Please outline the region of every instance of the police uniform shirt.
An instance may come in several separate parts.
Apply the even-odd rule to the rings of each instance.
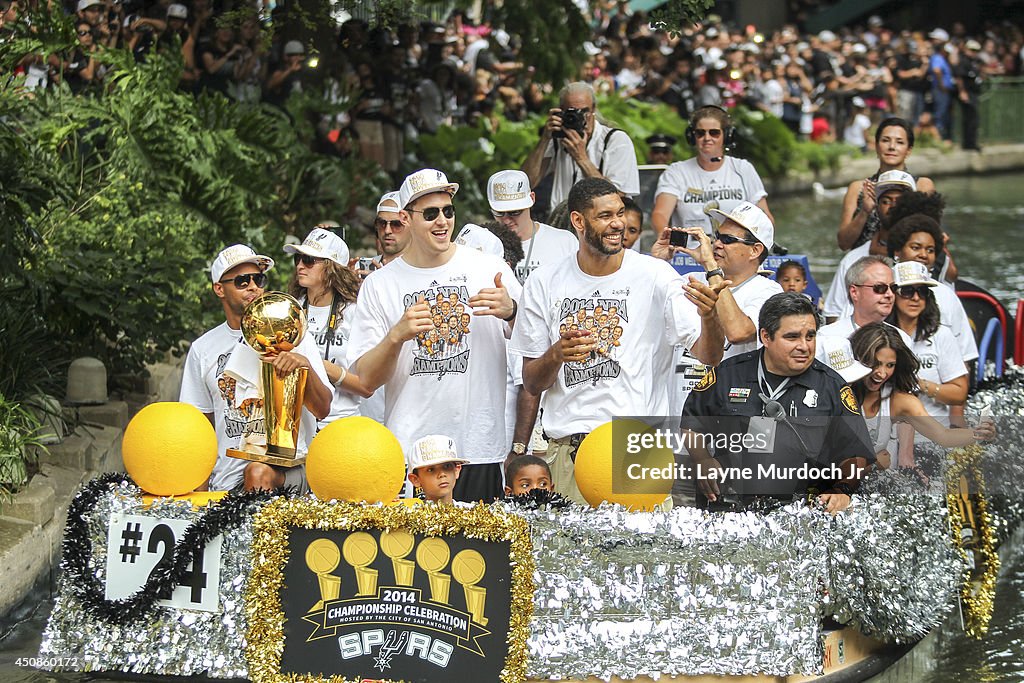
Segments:
[[[802,375],[790,377],[788,384],[776,399],[784,409],[789,426],[781,420],[774,420],[774,442],[771,452],[756,452],[751,434],[744,440],[750,429],[750,417],[766,415],[762,395],[767,396],[787,378],[764,373],[769,388],[762,387],[758,371],[763,351],[757,350],[726,359],[718,368],[711,370],[691,392],[684,406],[682,417],[682,427],[713,437],[709,450],[722,466],[738,474],[741,469],[750,468],[751,476],[732,478],[731,487],[740,495],[785,495],[802,492],[811,487],[826,491],[836,478],[808,481],[797,476],[797,469],[806,464],[813,470],[820,470],[854,457],[862,457],[871,462],[875,459],[865,423],[852,390],[835,371],[816,359]]]

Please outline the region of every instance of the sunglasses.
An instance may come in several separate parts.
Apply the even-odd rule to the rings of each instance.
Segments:
[[[714,235],[716,240],[720,242],[724,245],[728,245],[736,243],[741,243],[746,245],[753,246],[759,243],[755,240],[750,240],[723,233],[716,232]]]
[[[374,222],[376,229],[382,230],[389,226],[394,231],[399,230],[402,226],[401,220],[388,220],[377,218]]]
[[[893,284],[876,283],[871,285],[865,284],[856,284],[855,287],[866,287],[871,289],[876,295],[883,295],[890,291],[896,293],[898,289],[897,285]]]
[[[894,291],[901,299],[911,300],[916,295],[924,301],[930,288],[926,285],[908,285],[898,286],[894,285]]]
[[[92,32],[89,30],[81,30],[77,31],[77,36],[83,37],[90,34]]]
[[[721,129],[700,129],[698,128],[693,130],[695,135],[698,139],[708,136],[714,139],[718,139],[722,136],[723,130]]]
[[[235,288],[241,290],[247,289],[251,281],[260,289],[264,288],[267,282],[267,275],[263,273],[248,273],[235,276],[232,278],[223,279],[218,282],[223,283],[232,282]]]
[[[297,267],[301,261],[304,266],[310,267],[326,259],[303,254],[297,254],[294,255],[294,263]]]
[[[450,219],[454,217],[455,213],[455,209],[453,205],[448,205],[443,207],[428,207],[427,209],[421,210],[411,209],[407,208],[406,211],[412,212],[421,213],[424,219],[429,222],[435,221],[442,212],[446,219]]]
[[[507,211],[491,211],[493,217],[497,219],[504,217],[517,218],[522,214],[524,210],[520,209],[521,210]]]

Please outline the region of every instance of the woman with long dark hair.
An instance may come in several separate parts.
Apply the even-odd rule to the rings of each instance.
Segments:
[[[362,385],[357,376],[349,372],[345,366],[345,346],[350,336],[350,325],[354,316],[360,281],[358,277],[348,266],[349,250],[343,239],[324,227],[316,227],[301,245],[285,245],[284,251],[295,256],[295,271],[288,285],[288,292],[302,303],[307,316],[307,334],[311,334],[317,343],[328,376],[334,386],[334,393],[329,415],[320,422],[319,427],[341,417],[359,414],[359,397],[367,398],[371,395]]]
[[[945,428],[931,417],[917,396],[918,390],[917,372],[920,365],[913,353],[904,343],[897,329],[885,323],[872,323],[859,328],[850,338],[853,355],[861,363],[871,369],[870,373],[855,383],[852,388],[860,403],[876,452],[900,453],[899,466],[913,466],[913,462],[905,460],[908,450],[912,456],[912,450],[905,447],[901,451],[894,443],[893,425],[905,423],[934,443],[948,447],[964,446],[993,438],[995,431],[991,422],[983,422],[974,430]]]

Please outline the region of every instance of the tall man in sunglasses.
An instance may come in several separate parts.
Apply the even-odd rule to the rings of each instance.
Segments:
[[[409,243],[399,258],[367,276],[360,290],[348,355],[367,390],[385,387],[385,425],[395,434],[408,456],[416,440],[428,434],[442,434],[455,440],[458,452],[469,459],[453,491],[456,501],[492,500],[502,495],[501,464],[505,458],[505,382],[507,370],[505,340],[516,317],[521,288],[509,266],[501,258],[450,242],[456,217],[452,199],[459,187],[438,170],[423,169],[406,177],[400,189],[401,220],[408,226]]]
[[[267,280],[267,272],[275,266],[272,258],[255,253],[249,246],[237,244],[222,250],[211,265],[212,289],[223,307],[225,322],[208,331],[192,343],[185,364],[179,401],[194,405],[208,417],[214,425],[218,443],[218,458],[209,482],[209,490],[231,490],[243,484],[248,488],[275,488],[284,484],[299,486],[303,484],[302,468],[293,468],[285,473],[266,464],[227,457],[226,449],[238,447],[241,436],[251,431],[250,422],[262,419],[262,409],[237,404],[236,381],[223,373],[234,349],[243,343],[240,330],[242,314],[246,306],[263,293]],[[310,359],[297,352],[282,352],[272,362],[282,372],[301,367],[311,368],[306,381],[305,408],[319,420],[326,416],[330,410],[331,393],[322,362],[310,363]],[[315,420],[304,426],[307,443],[315,429]]]
[[[559,108],[551,109],[538,143],[523,163],[522,169],[528,176],[531,185],[535,187],[550,173],[554,173],[549,207],[553,208],[565,200],[574,184],[584,178],[603,178],[613,183],[619,192],[633,196],[640,194],[639,174],[635,150],[629,137],[624,131],[606,126],[596,120],[597,105],[593,88],[586,82],[573,82],[564,87],[560,93]]]
[[[854,262],[847,271],[845,280],[847,292],[852,308],[848,314],[819,330],[819,336],[834,336],[849,338],[855,330],[870,323],[883,322],[891,312],[894,304],[896,287],[894,282],[893,261],[887,257],[876,255],[867,255]],[[905,332],[895,327],[908,348],[913,348],[913,342]]]

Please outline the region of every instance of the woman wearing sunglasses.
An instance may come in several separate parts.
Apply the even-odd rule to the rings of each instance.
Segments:
[[[867,179],[854,181],[849,185],[844,199],[841,220],[837,238],[840,249],[844,251],[868,242],[880,227],[880,218],[876,209],[875,183],[883,172],[894,170],[906,171],[906,160],[910,156],[914,143],[914,130],[909,122],[896,116],[882,120],[875,133],[875,150],[879,163],[879,169]],[[935,192],[935,186],[929,177],[915,177],[917,192]]]
[[[920,390],[918,397],[929,414],[942,422],[949,419],[951,406],[961,406],[966,401],[968,389],[968,372],[953,334],[946,326],[940,325],[940,312],[934,293],[941,285],[930,277],[927,268],[918,261],[899,262],[895,268],[895,306],[886,321],[900,328],[910,336],[914,343],[911,349],[919,362],[918,383]]]
[[[920,363],[903,341],[898,330],[885,323],[871,323],[856,330],[850,338],[853,357],[871,371],[852,384],[853,391],[860,404],[876,452],[900,453],[899,467],[913,467],[913,449],[904,444],[902,451],[895,442],[896,423],[905,423],[932,442],[945,447],[960,447],[991,439],[996,435],[992,421],[983,422],[975,429],[952,429],[943,426],[930,415],[918,397],[919,386],[917,376]],[[886,466],[881,459],[878,466]]]
[[[726,156],[734,134],[727,111],[717,106],[705,106],[696,110],[688,123],[685,133],[686,140],[695,150],[695,157],[671,164],[659,178],[651,223],[660,242],[652,250],[652,255],[667,259],[682,248],[670,245],[670,228],[700,227],[711,236],[714,227],[705,209],[720,208],[728,212],[744,201],[754,204],[773,220],[766,199],[767,193],[757,172],[747,160]]]
[[[371,395],[362,385],[356,375],[347,371],[345,364],[345,345],[348,340],[360,283],[358,276],[348,267],[349,250],[344,240],[329,230],[317,226],[300,245],[285,245],[284,252],[294,255],[295,271],[288,285],[288,292],[301,302],[307,315],[307,333],[312,335],[318,346],[328,377],[334,386],[330,413],[318,425],[318,429],[341,417],[360,414],[360,397],[366,398]]]

